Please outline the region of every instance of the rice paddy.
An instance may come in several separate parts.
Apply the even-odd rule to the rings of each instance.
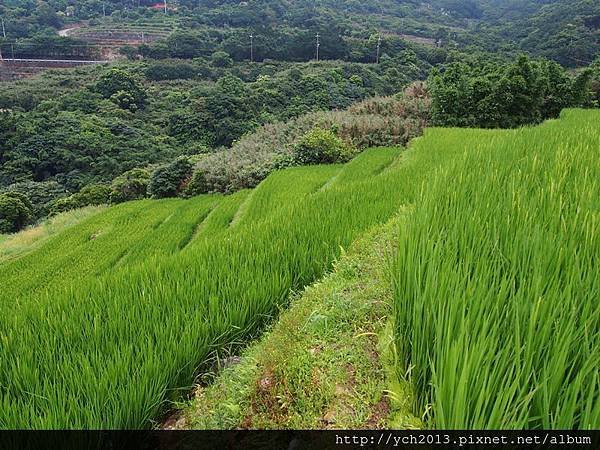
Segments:
[[[285,307],[290,293],[320,278],[348,245],[370,228],[384,222],[408,205],[392,267],[398,349],[403,360],[397,369],[414,383],[418,400],[414,410],[433,428],[538,428],[542,427],[585,428],[600,426],[600,349],[598,258],[600,250],[599,112],[567,111],[562,118],[535,128],[507,131],[431,129],[408,150],[372,148],[345,165],[293,168],[274,173],[253,191],[242,191],[230,196],[206,195],[190,199],[146,200],[111,207],[47,239],[42,245],[17,258],[0,263],[0,428],[148,428],[172,401],[189,390],[199,370],[215,352],[254,337]]]
[[[416,410],[426,418],[430,427],[468,429],[596,429],[600,427],[600,226],[600,120],[598,111],[566,111],[560,120],[548,122],[539,127],[508,131],[431,130],[415,147],[440,149],[451,141],[458,154],[436,173],[419,195],[403,226],[394,268],[398,350],[405,360],[401,370],[411,379],[419,394]],[[463,142],[452,141],[459,134]]]
[[[365,230],[388,219],[415,190],[405,173],[413,171],[409,163],[394,173],[376,174],[320,189],[343,168],[336,166],[293,169],[275,173],[253,192],[242,192],[229,197],[202,196],[187,200],[138,201],[115,206],[48,240],[43,246],[20,258],[0,265],[1,292],[0,297],[0,428],[128,428],[149,427],[168,401],[190,388],[198,369],[213,352],[257,333],[285,305],[290,290],[299,289],[323,275],[340,252]],[[379,157],[377,149],[361,154],[352,164],[360,164]],[[237,221],[235,217],[246,201],[250,202]]]

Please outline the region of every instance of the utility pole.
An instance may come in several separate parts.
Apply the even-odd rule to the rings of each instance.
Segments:
[[[164,0],[164,13],[167,14],[167,0]]]
[[[1,21],[2,27],[2,31],[4,39],[6,39],[6,35],[4,19],[2,17]]]
[[[249,35],[250,39],[250,62],[253,62],[254,60],[253,43],[253,38],[254,38],[253,34],[251,34]]]
[[[320,40],[320,36],[318,32],[316,35],[316,60],[318,63],[319,59],[319,54]]]
[[[105,3],[102,4],[103,13],[103,17],[106,17],[106,14]]]
[[[381,40],[381,35],[379,35],[378,38],[377,44],[377,48],[376,63],[379,64],[380,56],[380,49],[382,38]]]

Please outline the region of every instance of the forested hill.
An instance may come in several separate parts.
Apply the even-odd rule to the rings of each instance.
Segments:
[[[159,0],[51,0],[45,1],[23,0],[5,0],[0,7],[0,14],[5,22],[6,42],[43,35],[56,35],[58,29],[87,20],[105,24],[163,22],[170,32],[184,29],[195,46],[222,44],[220,50],[228,51],[235,59],[247,58],[248,33],[256,33],[256,58],[305,60],[314,57],[314,42],[317,31],[321,36],[321,56],[325,59],[341,59],[364,62],[373,57],[372,50],[380,33],[383,37],[381,44],[382,54],[393,51],[394,39],[402,38],[432,46],[511,53],[526,51],[535,56],[544,56],[569,66],[588,65],[600,48],[600,3],[594,0],[376,0],[353,1],[323,0],[318,2],[303,0],[249,0],[245,1],[169,0],[166,17]],[[180,35],[178,45],[185,47],[185,40]],[[266,49],[280,49],[270,53]],[[161,55],[156,50],[151,56]]]

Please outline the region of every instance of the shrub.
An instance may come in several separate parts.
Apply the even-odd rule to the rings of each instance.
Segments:
[[[51,204],[49,211],[50,216],[78,208],[77,203],[73,196],[70,196],[58,199]]]
[[[183,157],[177,159],[169,165],[160,167],[154,171],[149,181],[147,192],[152,198],[158,198],[175,197],[182,191],[192,174],[192,165],[187,158]]]
[[[352,153],[350,149],[333,131],[315,127],[301,138],[294,148],[294,158],[295,162],[302,165],[335,163],[338,162],[344,162],[350,159]]]
[[[95,185],[90,185],[85,187],[78,193],[74,195],[82,206],[99,205],[108,203],[110,194],[110,187],[106,185],[97,184]]]
[[[212,187],[207,177],[205,172],[202,170],[195,170],[185,190],[186,196],[194,196],[211,192]]]
[[[428,91],[423,83],[416,83],[406,88],[403,93],[393,97],[378,97],[360,102],[343,111],[313,112],[288,121],[267,124],[250,134],[245,135],[228,149],[207,155],[196,164],[196,170],[202,171],[202,192],[221,192],[228,193],[247,188],[253,188],[274,170],[296,164],[295,153],[296,146],[301,138],[316,127],[326,130],[334,128],[337,136],[347,146],[358,150],[376,146],[387,146],[404,145],[411,139],[420,135],[430,120],[430,108],[431,102]]]
[[[122,175],[114,179],[111,185],[110,196],[110,203],[119,203],[144,198],[146,195],[150,178],[150,174],[146,169],[136,168],[122,174]]]
[[[10,233],[17,232],[30,222],[33,216],[31,203],[27,197],[27,196],[18,192],[6,192],[1,194],[0,195],[0,233]]]
[[[110,101],[117,105],[120,109],[127,109],[131,111],[135,111],[139,108],[134,97],[130,92],[123,91],[121,90],[114,94],[110,97]]]
[[[53,202],[50,208],[50,215],[52,215],[87,206],[105,204],[109,202],[111,190],[109,186],[97,184],[98,185],[90,185],[83,188],[79,192],[67,197],[59,199]]]

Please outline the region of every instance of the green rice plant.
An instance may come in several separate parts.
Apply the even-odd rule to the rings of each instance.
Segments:
[[[246,224],[253,221],[263,220],[279,208],[292,202],[298,202],[307,195],[316,192],[341,171],[341,165],[322,165],[320,166],[302,166],[274,172],[256,189],[252,191],[240,213],[233,224]]]
[[[186,247],[193,239],[204,221],[215,207],[220,204],[220,196],[200,196],[188,200],[176,202],[176,206],[171,213],[164,221],[144,234],[142,239],[128,249],[127,253],[119,261],[120,265],[127,266],[145,261],[148,257],[153,256],[159,257],[174,254]]]
[[[344,169],[338,176],[331,180],[331,183],[340,184],[355,182],[378,174],[384,171],[398,158],[402,151],[400,147],[379,148],[376,152],[369,152],[361,154],[345,165]]]
[[[467,429],[600,428],[600,278],[597,271],[600,259],[600,115],[598,111],[564,111],[561,120],[548,122],[539,127],[509,131],[431,130],[415,146],[415,150],[446,151],[452,145],[457,156],[439,169],[417,197],[415,206],[403,225],[393,269],[395,283],[395,311],[399,352],[405,359],[399,371],[409,373],[418,393],[417,410],[427,418],[430,427]]]
[[[48,240],[43,247],[16,260],[0,264],[0,278],[2,282],[2,292],[0,296],[0,304],[6,300],[10,303],[26,294],[50,288],[55,285],[59,286],[72,284],[75,279],[91,275],[95,276],[107,270],[112,270],[116,262],[140,241],[142,241],[147,232],[163,223],[171,214],[175,205],[179,205],[184,200],[163,200],[155,202],[148,200],[127,203],[110,208],[104,213],[93,217],[65,233],[61,233]]]
[[[17,233],[9,235],[0,235],[0,262],[7,259],[15,258],[33,249],[45,241],[49,237],[62,231],[72,226],[105,209],[105,206],[88,206],[56,215],[47,219],[36,225],[27,228]]]
[[[212,239],[218,234],[226,232],[235,219],[242,206],[247,200],[253,191],[247,190],[242,190],[228,196],[223,197],[216,207],[212,210],[196,230],[196,234],[190,242],[188,247],[194,248],[197,242],[201,241],[203,238],[208,239]]]
[[[562,120],[535,128],[505,132],[473,130],[431,130],[393,161],[394,150],[372,149],[345,167],[315,167],[274,173],[254,192],[243,191],[231,197],[203,196],[192,199],[141,200],[117,205],[51,238],[30,254],[0,264],[0,428],[148,428],[170,401],[189,390],[200,368],[217,352],[256,336],[287,302],[289,293],[318,279],[358,235],[387,220],[404,205],[412,205],[401,234],[395,269],[398,347],[417,389],[420,411],[431,405],[431,426],[482,427],[598,426],[598,311],[596,274],[598,241],[598,141],[595,112],[569,111]]]

